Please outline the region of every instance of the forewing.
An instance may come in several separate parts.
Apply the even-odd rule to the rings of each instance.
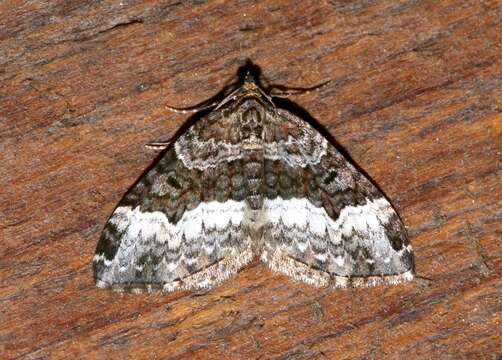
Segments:
[[[270,114],[266,130],[267,140],[265,144],[265,168],[266,198],[264,203],[265,223],[263,231],[264,249],[262,257],[272,269],[288,274],[299,280],[318,285],[326,285],[331,281],[337,286],[367,286],[379,283],[392,283],[411,279],[413,275],[413,257],[404,226],[396,212],[380,191],[361,173],[340,154],[329,141],[306,122],[286,111],[278,109],[275,114]]]
[[[240,176],[243,166],[238,147],[232,145],[232,129],[227,120],[213,114],[197,123],[185,133],[167,150],[165,154],[137,183],[121,201],[106,224],[97,248],[94,260],[94,272],[98,286],[128,290],[160,288],[166,291],[178,289],[192,289],[209,287],[226,279],[252,258],[249,246],[249,235],[243,221],[245,209],[245,188]],[[217,151],[211,151],[215,147],[234,154],[231,159]]]

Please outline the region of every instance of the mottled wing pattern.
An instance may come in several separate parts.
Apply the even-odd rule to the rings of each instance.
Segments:
[[[201,119],[186,132],[167,150],[165,154],[137,183],[121,201],[106,224],[97,248],[93,266],[98,287],[113,287],[119,290],[134,290],[158,288],[165,290],[206,288],[224,280],[252,259],[248,230],[244,222],[246,189],[242,173],[243,162],[234,132],[237,127],[231,118],[222,117],[221,112],[216,111]]]
[[[208,115],[200,119],[174,142],[160,159],[137,183],[121,201],[106,224],[94,258],[94,273],[98,286],[128,290],[160,288],[164,290],[208,288],[223,281],[258,255],[273,269],[314,285],[367,286],[383,283],[395,283],[413,278],[413,258],[404,227],[395,211],[380,191],[339,153],[329,141],[307,123],[285,110],[276,108],[271,99],[248,74],[241,86],[233,91]]]
[[[264,249],[262,258],[271,268],[311,284],[326,285],[331,282],[336,286],[368,286],[380,283],[394,283],[413,278],[413,258],[404,226],[393,208],[380,191],[339,153],[331,143],[305,121],[284,110],[275,109],[268,114],[264,131],[266,140],[264,144],[266,197],[264,202],[265,222],[263,229]]]

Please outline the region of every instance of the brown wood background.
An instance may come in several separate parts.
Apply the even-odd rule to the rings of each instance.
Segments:
[[[499,1],[334,0],[328,1],[115,1],[77,0],[37,1],[5,0],[0,3],[0,359],[126,358],[199,359],[495,359],[502,356],[501,222],[502,218],[502,117],[500,113],[502,94],[502,7]],[[124,295],[94,288],[90,264],[103,224],[123,194],[157,155],[144,149],[147,142],[171,137],[188,116],[168,112],[164,105],[187,106],[213,96],[230,80],[247,57],[260,67],[269,83],[306,87],[332,78],[332,83],[318,92],[297,96],[293,99],[323,125],[387,194],[404,218],[414,247],[419,280],[404,285],[350,290],[316,289],[270,272],[262,264],[253,264],[215,290],[197,294],[187,292],[164,295]]]

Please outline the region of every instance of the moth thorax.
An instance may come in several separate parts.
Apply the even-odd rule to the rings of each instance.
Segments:
[[[255,107],[250,107],[243,112],[241,116],[240,129],[241,127],[241,139],[244,140],[253,138],[260,139],[262,138],[263,127],[261,114],[259,112]]]

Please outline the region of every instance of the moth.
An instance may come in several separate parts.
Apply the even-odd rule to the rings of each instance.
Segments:
[[[285,274],[296,280],[317,286],[358,287],[397,283],[412,280],[414,273],[414,261],[404,225],[386,197],[337,150],[331,142],[306,121],[274,103],[274,96],[257,82],[253,74],[248,73],[221,102],[204,107],[210,110],[171,143],[157,143],[165,150],[159,160],[126,194],[106,223],[93,260],[94,275],[98,288],[110,287],[120,291],[162,290],[167,292],[180,289],[191,290],[209,288],[221,283],[257,257],[272,270]]]

